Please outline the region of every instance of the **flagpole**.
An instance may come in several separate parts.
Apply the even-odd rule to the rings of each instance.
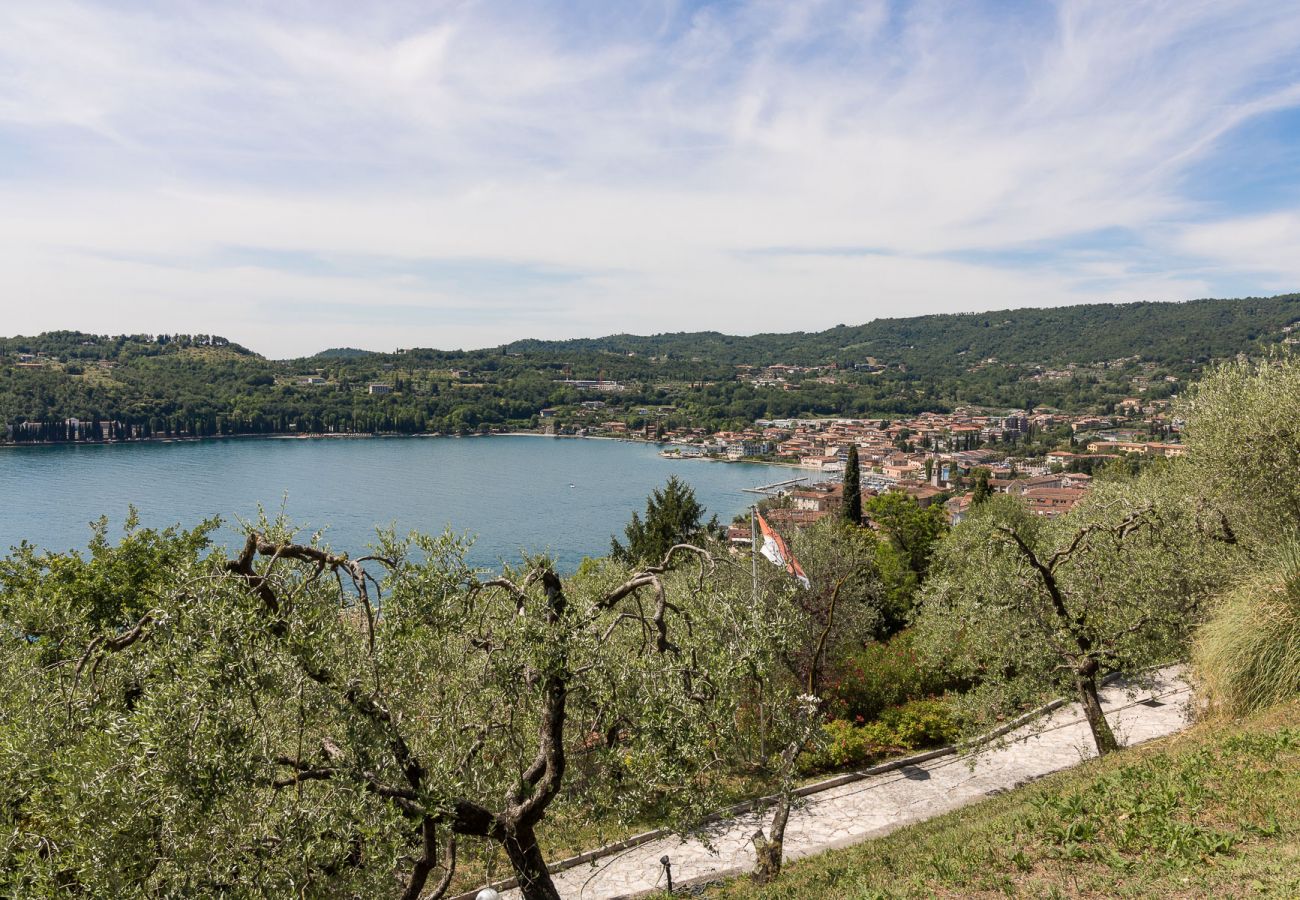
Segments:
[[[757,504],[752,504],[751,509],[751,556],[753,600],[754,605],[757,609],[759,598],[757,558],[758,554],[757,535]]]

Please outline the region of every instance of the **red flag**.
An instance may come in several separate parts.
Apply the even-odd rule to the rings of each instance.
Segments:
[[[783,567],[798,580],[805,589],[810,588],[810,583],[797,560],[790,551],[784,540],[766,521],[761,515],[756,513],[763,540],[758,552],[775,564]]]

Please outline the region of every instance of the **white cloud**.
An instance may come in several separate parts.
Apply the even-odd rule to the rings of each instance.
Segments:
[[[1261,276],[1259,282],[1266,290],[1293,291],[1300,282],[1300,215],[1292,211],[1265,215],[1237,218],[1185,227],[1176,238],[1176,246],[1184,252],[1205,259],[1218,266],[1255,272]]]
[[[311,21],[258,6],[163,6],[130,14],[99,4],[48,1],[0,8],[0,140],[0,154],[22,177],[0,175],[0,282],[8,332],[58,328],[219,331],[276,355],[340,343],[474,345],[534,334],[557,337],[625,330],[817,328],[884,315],[1105,299],[1178,299],[1209,293],[1227,278],[1279,287],[1296,276],[1295,236],[1269,219],[1209,223],[1180,180],[1189,167],[1213,158],[1223,135],[1255,117],[1300,106],[1300,19],[1287,4],[1255,2],[1067,3],[1013,13],[972,4],[756,3],[741,7],[559,6],[547,13],[514,4],[448,3],[432,13],[395,3],[372,10],[344,6]],[[382,277],[343,264],[305,272],[275,256],[384,260]],[[1082,257],[1069,242],[1108,229],[1134,238]],[[455,282],[463,262],[515,272],[495,285]],[[1049,247],[1032,266],[973,262],[1029,246]],[[267,250],[257,266],[227,261],[229,247]],[[450,260],[447,278],[401,277],[435,268]],[[300,314],[313,303],[329,313],[313,324]],[[532,271],[570,273],[565,279],[529,278]],[[399,308],[413,307],[411,323],[394,321]],[[869,248],[858,256],[821,251]]]

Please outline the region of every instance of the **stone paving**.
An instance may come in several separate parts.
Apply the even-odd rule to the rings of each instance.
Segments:
[[[1032,725],[1010,734],[1005,745],[981,754],[973,768],[966,757],[946,756],[834,787],[807,797],[791,814],[785,838],[786,859],[795,859],[881,835],[906,824],[927,819],[1073,765],[1095,754],[1090,733],[1077,704],[1060,707],[1037,732]],[[663,887],[662,855],[670,856],[674,883],[751,870],[755,856],[749,838],[770,816],[748,814],[720,822],[709,830],[710,851],[699,839],[661,838],[555,874],[555,882],[562,897],[586,900],[626,897]],[[1137,692],[1118,683],[1103,689],[1103,704],[1118,738],[1129,746],[1179,731],[1187,725],[1191,692],[1178,666],[1156,672],[1153,688]],[[508,891],[505,897],[518,898],[518,891]]]

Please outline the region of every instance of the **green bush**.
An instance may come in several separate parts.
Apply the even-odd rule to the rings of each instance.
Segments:
[[[885,710],[874,725],[886,729],[893,744],[907,750],[911,750],[951,743],[957,738],[958,730],[949,705],[942,699],[924,699],[910,702],[901,706]]]
[[[1300,544],[1293,540],[1285,544],[1273,574],[1258,576],[1225,595],[1198,634],[1194,647],[1194,661],[1206,695],[1217,710],[1232,715],[1240,715],[1263,708],[1300,693]]]
[[[908,630],[899,633],[886,643],[873,642],[840,660],[828,678],[824,692],[828,711],[835,718],[865,721],[873,720],[888,708],[941,693],[954,686],[939,669],[926,666],[914,647],[913,631]]]
[[[820,750],[810,755],[807,761],[807,769],[829,769],[861,764],[878,752],[878,748],[870,742],[865,728],[845,720],[838,719],[825,723],[822,727],[826,742]]]
[[[820,748],[806,757],[802,765],[806,772],[864,765],[887,755],[947,744],[956,739],[957,727],[946,702],[938,698],[914,701],[883,711],[878,720],[864,723],[837,718],[822,725],[824,741]]]

